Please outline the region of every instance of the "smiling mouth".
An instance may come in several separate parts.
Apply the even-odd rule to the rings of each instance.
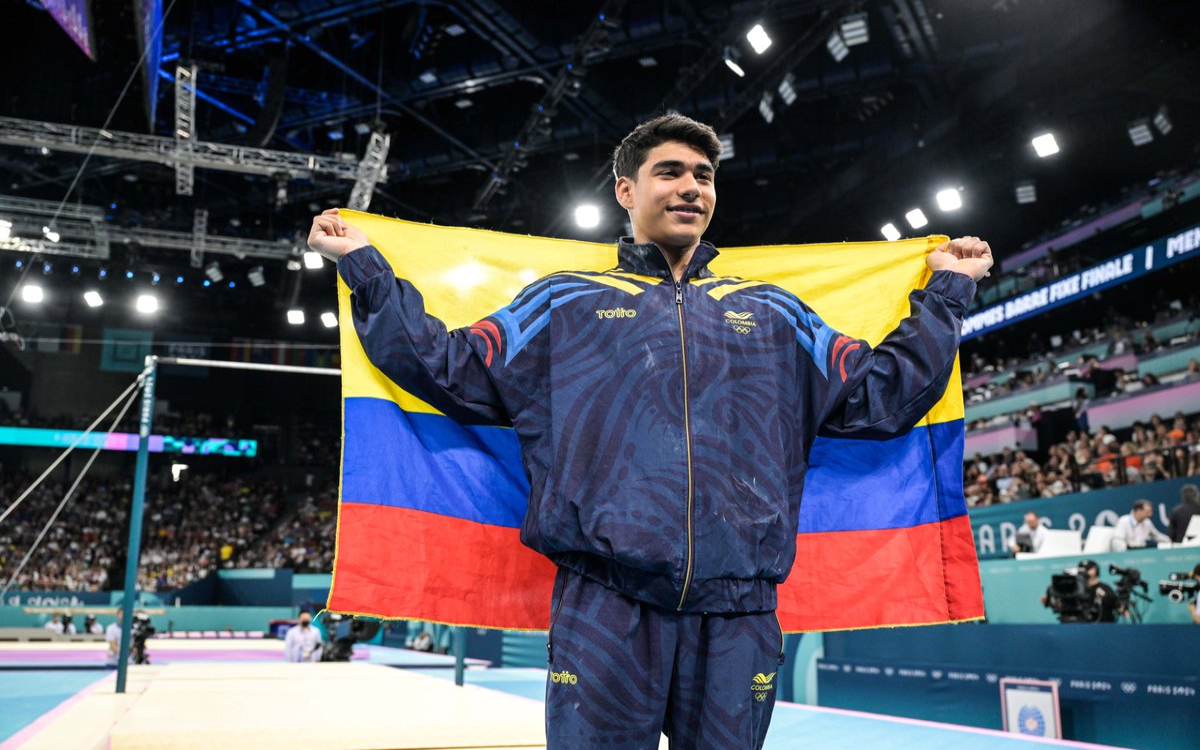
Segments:
[[[687,215],[701,215],[704,213],[700,208],[691,206],[678,206],[667,208],[668,212],[677,213]]]

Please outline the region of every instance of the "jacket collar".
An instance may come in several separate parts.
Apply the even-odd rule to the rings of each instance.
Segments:
[[[672,279],[672,273],[664,252],[653,242],[635,243],[631,237],[622,237],[618,244],[618,261],[620,270],[641,275],[668,279]],[[683,275],[683,281],[693,278],[706,278],[714,275],[707,265],[720,254],[712,244],[702,240],[695,250]]]

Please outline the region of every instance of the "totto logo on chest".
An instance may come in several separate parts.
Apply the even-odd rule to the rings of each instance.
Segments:
[[[637,316],[637,309],[617,308],[615,309],[599,309],[595,311],[598,319],[630,319]]]

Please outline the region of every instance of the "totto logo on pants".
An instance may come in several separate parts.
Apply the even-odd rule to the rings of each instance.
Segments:
[[[675,750],[761,750],[774,706],[782,642],[774,612],[728,615],[689,614],[660,610],[612,591],[561,567],[555,585],[548,647],[549,669],[546,693],[547,750],[601,746],[615,750],[653,750],[664,732]]]

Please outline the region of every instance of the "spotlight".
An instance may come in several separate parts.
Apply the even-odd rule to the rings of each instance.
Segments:
[[[48,226],[44,226],[42,229],[44,238],[53,243],[58,243],[60,240],[60,235],[58,232],[54,231]]]
[[[658,62],[656,58],[652,56],[645,56],[638,59],[639,65],[644,68],[648,68],[657,66]]]
[[[1164,105],[1158,110],[1153,119],[1154,124],[1161,134],[1165,136],[1173,129],[1173,125],[1168,116],[1167,109]]]
[[[1017,204],[1030,204],[1036,202],[1037,198],[1036,187],[1036,183],[1032,180],[1028,180],[1017,183],[1015,187],[1015,195]]]
[[[22,301],[29,303],[41,303],[44,299],[44,292],[41,286],[33,284],[27,284],[22,286]]]
[[[207,279],[205,279],[202,284],[206,288],[211,286],[212,282],[211,280]]]
[[[161,278],[160,274],[157,272],[152,272],[151,281],[151,285],[156,285],[160,282]]]
[[[758,109],[762,117],[768,124],[772,122],[774,118],[774,111],[772,106],[773,100],[773,95],[769,92],[763,92],[758,105]]]
[[[755,52],[761,55],[771,46],[772,41],[762,25],[757,24],[747,32],[746,38]]]
[[[84,294],[84,300],[88,306],[94,308],[103,305],[103,300],[101,295],[92,289]]]
[[[71,271],[72,275],[78,275],[80,272],[80,267],[77,265],[73,265]]]
[[[134,272],[131,270],[127,270],[125,274],[125,277],[130,280],[134,278]]]
[[[889,241],[895,241],[900,239],[901,234],[894,224],[889,222],[882,227],[881,230],[882,235]]]
[[[837,63],[841,61],[849,54],[849,49],[838,32],[834,31],[827,40],[826,46],[828,51]]]
[[[11,236],[11,232],[12,222],[5,220],[0,220],[0,241],[8,240]]]
[[[151,314],[157,312],[159,306],[157,297],[150,294],[141,294],[136,298],[135,307],[138,312],[144,314]]]
[[[337,327],[338,323],[336,315],[331,312],[325,312],[321,314],[320,319],[323,325],[328,328]]]
[[[600,222],[600,212],[597,206],[590,204],[584,204],[576,207],[574,212],[577,225],[581,228],[588,229],[594,228],[598,226]]]
[[[847,47],[856,46],[869,41],[868,17],[866,13],[860,13],[843,17],[840,22],[840,34]]]
[[[188,470],[189,466],[187,464],[179,463],[171,463],[171,472],[174,482],[180,481],[181,476],[184,471]]]
[[[236,282],[232,280],[228,282],[228,288],[232,289],[236,288]]]
[[[789,106],[795,102],[797,98],[797,93],[794,88],[795,78],[794,74],[788,73],[782,80],[777,89],[780,96],[784,103]]]
[[[48,262],[44,262],[42,269],[43,275],[50,275],[52,271],[52,265]]]
[[[961,193],[956,189],[950,188],[939,191],[936,195],[936,201],[939,208],[943,211],[953,211],[961,208],[962,204]]]
[[[729,69],[739,77],[745,77],[745,72],[739,64],[740,58],[740,53],[734,48],[727,46],[724,49],[723,58],[726,65]]]
[[[306,251],[303,255],[304,266],[309,269],[319,269],[323,267],[323,260],[320,254],[312,251]]]
[[[299,271],[302,267],[301,261],[294,259],[289,259],[286,263],[286,267],[288,271]]]
[[[1038,156],[1043,158],[1058,153],[1060,149],[1054,136],[1052,133],[1045,133],[1032,139],[1032,144]]]
[[[928,221],[926,217],[920,208],[916,208],[906,213],[906,218],[913,229],[918,229],[927,225]]]
[[[303,309],[292,309],[287,311],[287,320],[290,325],[302,325],[305,321],[305,315]]]
[[[98,270],[98,278],[101,279],[105,279],[107,276],[107,270],[102,268]]]
[[[1131,122],[1127,126],[1127,131],[1132,143],[1136,147],[1145,145],[1153,141],[1153,133],[1150,128],[1149,119],[1142,118]]]
[[[219,283],[224,277],[218,262],[214,261],[206,266],[205,273],[209,280],[215,283]]]
[[[177,276],[175,281],[176,285],[184,283],[184,278],[182,275],[178,275],[180,276]]]
[[[261,265],[253,268],[247,273],[247,277],[253,287],[262,287],[265,283],[264,269]]]

